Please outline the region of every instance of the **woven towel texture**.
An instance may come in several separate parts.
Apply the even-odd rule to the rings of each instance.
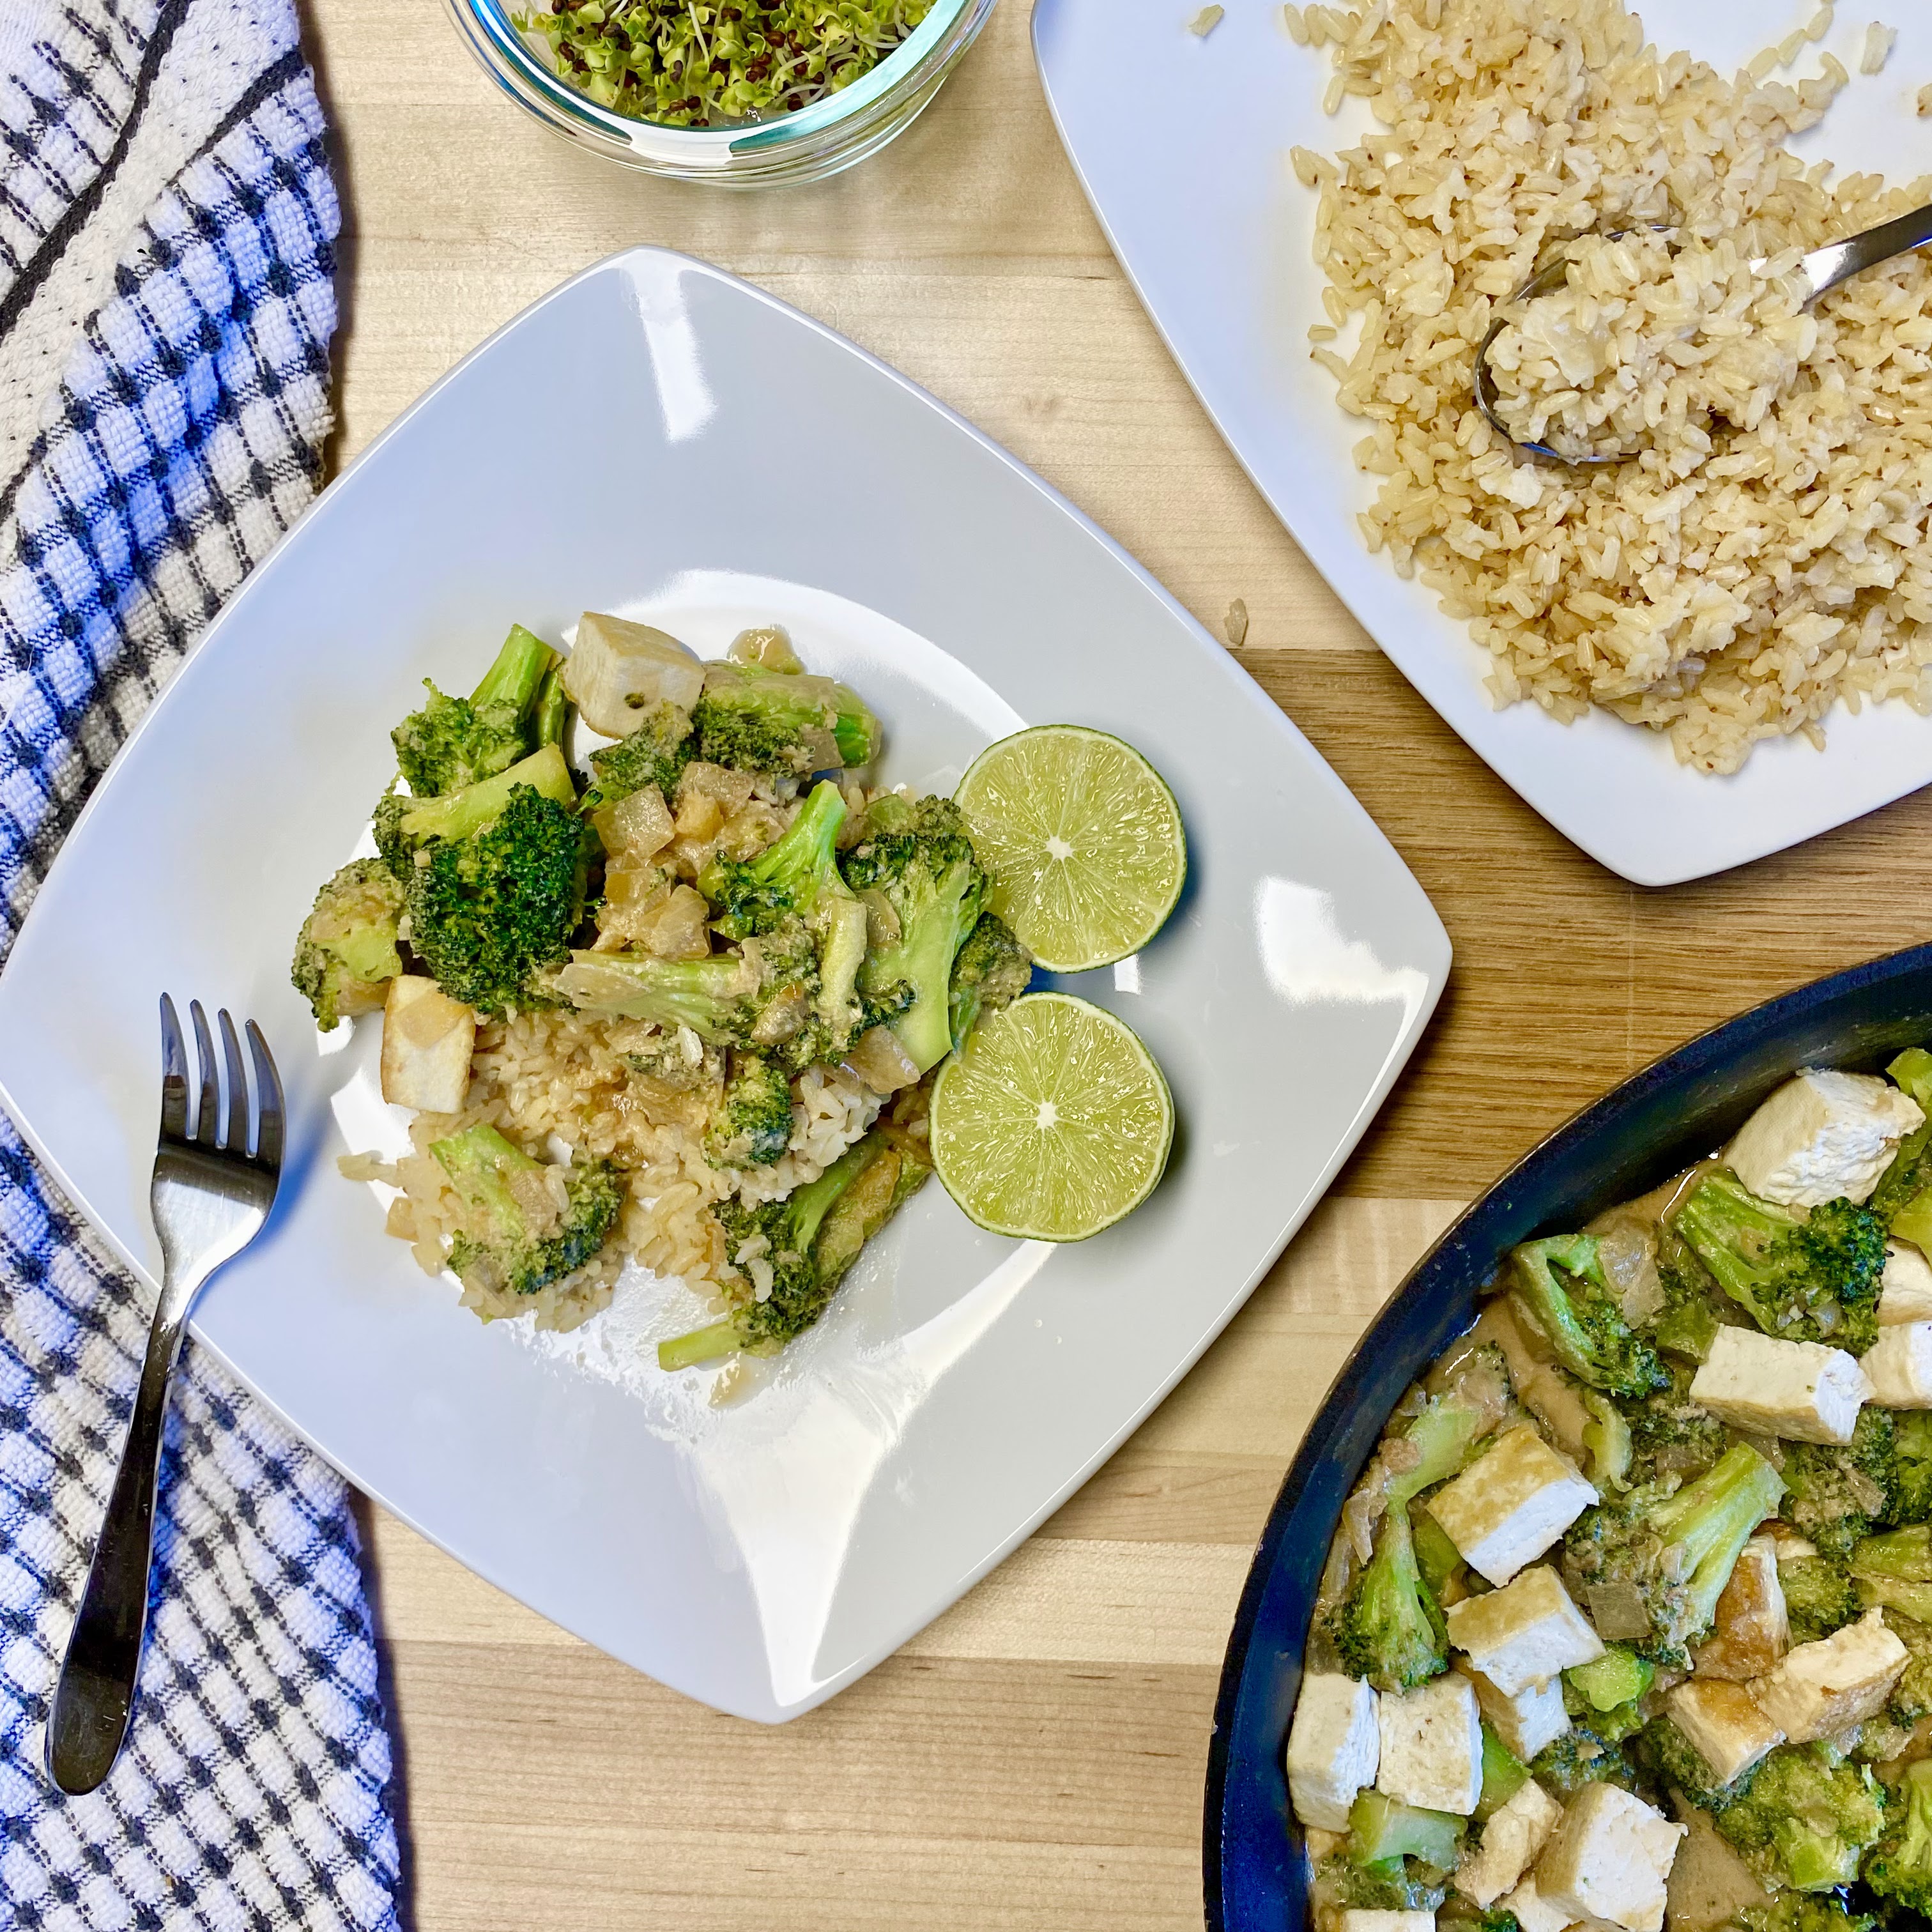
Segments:
[[[339,224],[317,104],[286,0],[0,0],[0,952],[4,952],[90,788],[211,616],[313,495],[328,427],[328,344],[336,319],[331,249]],[[40,1762],[46,1707],[119,1448],[152,1304],[60,1200],[8,1125],[0,1121],[0,1924],[68,1932],[133,1927],[384,1928],[395,1925],[398,1848],[388,1803],[391,1760],[354,1526],[341,1480],[190,1343],[164,1462],[151,1631],[128,1748],[100,1792],[69,1801],[46,1784]]]

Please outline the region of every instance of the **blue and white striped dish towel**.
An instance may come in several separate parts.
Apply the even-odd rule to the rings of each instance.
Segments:
[[[320,114],[290,0],[0,0],[0,952],[4,952],[94,782],[222,603],[311,497],[329,424],[328,344],[336,320],[332,248],[339,226]],[[151,1631],[128,1749],[101,1790],[77,1801],[55,1792],[40,1768],[45,1710],[111,1479],[145,1340],[149,1302],[56,1194],[8,1124],[0,1119],[0,1925],[63,1932],[170,1928],[394,1928],[400,1883],[390,1752],[355,1526],[342,1480],[190,1344],[163,1466]]]

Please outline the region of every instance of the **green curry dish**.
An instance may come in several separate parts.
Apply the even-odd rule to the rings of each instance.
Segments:
[[[600,105],[618,113],[684,128],[762,122],[794,112],[866,76],[908,37],[930,11],[930,0],[555,0],[555,11],[532,11],[513,16],[520,32],[543,36],[561,73]]]

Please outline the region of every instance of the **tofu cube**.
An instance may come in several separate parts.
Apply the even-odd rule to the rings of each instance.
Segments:
[[[1444,1614],[1450,1642],[1468,1655],[1472,1665],[1509,1696],[1555,1679],[1564,1669],[1594,1660],[1604,1653],[1603,1642],[1573,1602],[1553,1568],[1540,1564],[1525,1571],[1502,1588],[1449,1606]]]
[[[1340,1832],[1348,1829],[1349,1808],[1358,1792],[1374,1782],[1380,1754],[1376,1694],[1370,1685],[1338,1674],[1305,1676],[1296,1706],[1286,1751],[1286,1767],[1294,1810],[1304,1825]]]
[[[1592,1782],[1580,1787],[1537,1862],[1534,1874],[1539,1898],[1570,1922],[1586,1918],[1609,1922],[1628,1932],[1661,1932],[1669,1874],[1685,1828],[1670,1820],[1643,1801],[1613,1785]]]
[[[1479,1850],[1464,1862],[1454,1880],[1456,1888],[1486,1911],[1499,1896],[1516,1887],[1562,1816],[1562,1807],[1533,1779],[1523,1784],[1484,1826]]]
[[[1343,1911],[1340,1916],[1340,1932],[1435,1932],[1436,1916],[1432,1911],[1354,1909]]]
[[[1730,1785],[1784,1739],[1784,1734],[1741,1683],[1697,1677],[1676,1686],[1665,1699],[1669,1714],[1711,1769],[1718,1784]]]
[[[1842,1196],[1861,1204],[1868,1198],[1903,1138],[1924,1124],[1924,1111],[1906,1094],[1879,1077],[1828,1070],[1803,1071],[1774,1093],[1745,1123],[1727,1150],[1726,1162],[1746,1188],[1762,1198],[1789,1206],[1811,1208]]]
[[[1534,1876],[1526,1878],[1502,1900],[1502,1909],[1511,1913],[1516,1919],[1521,1932],[1562,1932],[1571,1922],[1570,1915],[1540,1898]]]
[[[1870,1395],[1870,1384],[1855,1357],[1819,1343],[1778,1339],[1737,1327],[1719,1328],[1706,1360],[1696,1370],[1690,1390],[1691,1398],[1735,1427],[1793,1440],[1842,1444],[1850,1442],[1860,1407]]]
[[[1918,1248],[1904,1241],[1888,1241],[1877,1314],[1881,1327],[1932,1318],[1932,1264]]]
[[[1526,1763],[1570,1728],[1570,1720],[1563,1701],[1560,1678],[1528,1686],[1513,1695],[1507,1694],[1463,1657],[1456,1660],[1456,1666],[1468,1676],[1475,1689],[1482,1717],[1505,1745]]]
[[[1908,1648],[1887,1626],[1881,1611],[1874,1608],[1860,1620],[1820,1640],[1797,1646],[1768,1675],[1751,1688],[1764,1714],[1794,1744],[1835,1737],[1882,1709],[1909,1660]]]
[[[562,665],[562,682],[589,726],[604,736],[620,739],[638,729],[645,712],[666,702],[688,711],[696,704],[704,686],[705,666],[680,642],[653,627],[603,614],[586,612],[581,615],[572,651]]]
[[[1524,1425],[1507,1431],[1477,1460],[1434,1496],[1427,1507],[1467,1563],[1492,1585],[1501,1586],[1549,1549],[1583,1510],[1598,1501],[1598,1493],[1568,1461],[1550,1448],[1533,1429]]]
[[[1748,1541],[1717,1605],[1712,1637],[1697,1651],[1696,1664],[1697,1676],[1746,1683],[1768,1672],[1790,1648],[1790,1628],[1786,1602],[1778,1572],[1778,1544],[1771,1535],[1760,1534]]]
[[[1410,1805],[1467,1816],[1474,1810],[1480,1796],[1482,1781],[1480,1719],[1474,1689],[1466,1678],[1451,1672],[1406,1693],[1378,1696],[1379,1760],[1375,1781],[1378,1790]]]
[[[473,1010],[445,995],[433,980],[419,976],[401,974],[391,982],[385,1007],[380,1054],[380,1085],[385,1101],[431,1113],[453,1114],[461,1111],[466,1096],[476,1025]]]
[[[1889,1410],[1932,1408],[1932,1320],[1911,1322],[1882,1328],[1876,1341],[1861,1359],[1860,1365],[1873,1389],[1872,1400]]]

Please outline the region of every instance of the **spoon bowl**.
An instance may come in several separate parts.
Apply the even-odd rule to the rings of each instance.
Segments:
[[[1807,306],[1851,277],[1932,242],[1932,205],[1894,218],[1857,235],[1828,244],[1801,258],[1792,272],[1804,284],[1804,303]],[[1502,419],[1489,358],[1492,346],[1510,319],[1499,312],[1478,349],[1472,384],[1474,400],[1485,418],[1521,459],[1562,467],[1585,468],[1626,463],[1641,453],[1636,450],[1570,456],[1543,443],[1519,440]],[[1570,264],[1570,250],[1584,235],[1566,236],[1555,251],[1499,308],[1504,311],[1552,292],[1566,276]],[[1648,224],[1642,227],[1604,232],[1601,238],[1613,241],[1636,233],[1672,235],[1679,232],[1672,224]],[[1750,264],[1754,272],[1762,273],[1768,264],[1762,258]]]

